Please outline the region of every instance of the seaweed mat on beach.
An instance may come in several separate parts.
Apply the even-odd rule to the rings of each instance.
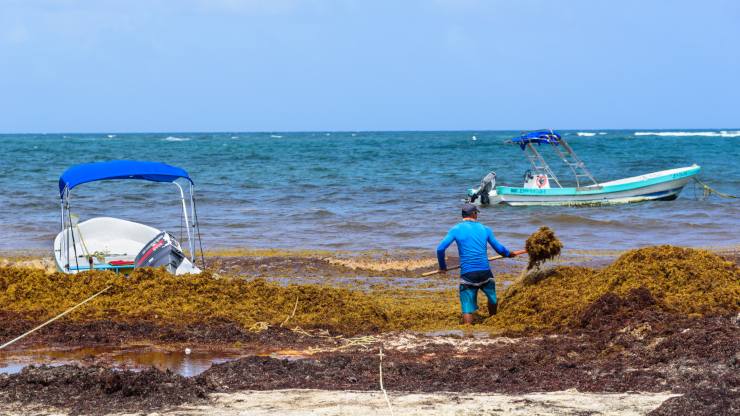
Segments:
[[[499,308],[499,314],[486,322],[491,326],[513,330],[550,329],[577,325],[592,304],[607,294],[623,296],[637,289],[646,289],[657,302],[654,306],[668,312],[687,315],[723,314],[740,311],[740,270],[737,265],[705,250],[666,246],[658,246],[633,250],[624,254],[606,268],[599,270],[581,267],[562,266],[535,273],[509,288]]]
[[[289,327],[326,329],[335,334],[351,335],[410,329],[419,330],[458,327],[459,307],[455,290],[433,292],[389,288],[367,291],[351,290],[320,285],[277,285],[261,279],[247,280],[236,277],[219,277],[207,272],[194,276],[173,276],[161,270],[144,269],[135,271],[128,279],[108,272],[93,272],[71,275],[17,267],[0,267],[0,304],[5,312],[11,312],[32,321],[42,321],[59,313],[109,285],[114,285],[110,291],[66,317],[69,321],[86,322],[106,320],[118,322],[149,322],[172,327],[191,323],[232,322],[246,329],[281,325],[289,318]],[[684,315],[726,314],[740,310],[740,276],[737,265],[707,251],[667,246],[640,249],[627,252],[611,265],[601,270],[578,267],[563,266],[539,272],[516,284],[503,293],[498,315],[485,320],[479,328],[497,332],[554,329],[577,325],[592,304],[607,294],[623,296],[636,289],[646,289],[657,302],[653,307]]]

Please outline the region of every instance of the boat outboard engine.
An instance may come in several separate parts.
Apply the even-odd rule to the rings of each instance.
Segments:
[[[490,204],[490,199],[489,194],[491,190],[495,187],[496,179],[496,173],[492,171],[485,176],[481,181],[479,187],[475,193],[469,192],[470,202],[474,202],[479,196],[481,199],[481,204],[486,205]]]
[[[184,260],[185,256],[178,241],[169,233],[165,231],[159,234],[147,244],[144,247],[135,258],[134,268],[147,267],[157,267],[164,266],[167,271],[173,274]]]

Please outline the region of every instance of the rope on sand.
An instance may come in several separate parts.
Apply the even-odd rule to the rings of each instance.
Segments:
[[[693,178],[703,189],[703,196],[706,200],[711,194],[715,194],[720,197],[730,199],[736,199],[740,198],[740,197],[720,192],[711,187],[694,176]]]
[[[53,318],[34,328],[4,344],[0,345],[0,349],[3,349],[8,346],[20,340],[34,332],[57,320],[100,295],[108,290],[114,286],[110,285],[90,297]]]
[[[389,410],[391,416],[395,416],[394,415],[393,409],[387,392],[384,387],[383,378],[383,368],[382,363],[384,355],[383,352],[382,343],[379,349],[379,377],[380,389],[383,394]]]

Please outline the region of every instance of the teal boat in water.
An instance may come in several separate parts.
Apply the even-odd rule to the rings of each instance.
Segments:
[[[653,200],[675,200],[684,187],[702,169],[697,165],[670,169],[601,183],[597,181],[564,138],[558,133],[552,130],[541,130],[525,133],[511,140],[511,144],[518,145],[525,154],[532,167],[526,173],[523,187],[495,186],[495,173],[491,173],[486,176],[479,187],[468,191],[468,201],[480,204],[506,204],[515,206],[540,205],[574,206],[583,205],[604,205],[630,203]],[[576,186],[564,186],[547,163],[539,150],[543,145],[552,149],[573,174]]]

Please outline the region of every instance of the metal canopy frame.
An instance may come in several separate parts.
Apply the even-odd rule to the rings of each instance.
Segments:
[[[179,191],[182,210],[182,218],[184,219],[190,253],[190,261],[195,265],[196,252],[195,241],[196,235],[200,247],[202,264],[205,268],[205,262],[196,209],[193,182],[187,179],[189,198],[186,199],[185,192],[182,185],[176,181],[172,181]],[[75,240],[74,229],[74,224],[70,207],[71,193],[69,187],[65,187],[62,192],[62,197],[60,203],[61,213],[60,228],[61,232],[69,228],[66,238],[62,240],[60,248],[66,256],[65,262],[66,270],[69,271],[72,266],[69,256],[71,247],[74,253],[75,266],[79,269],[79,263],[77,249],[78,246]],[[86,249],[83,242],[82,248]]]
[[[591,185],[581,185],[582,179],[588,179],[593,185],[599,187],[598,183],[586,166],[584,162],[580,159],[572,148],[562,136],[556,133],[551,129],[542,132],[547,136],[547,141],[561,160],[572,172],[575,178],[577,188],[582,188],[582,186],[593,186]],[[534,140],[524,140],[522,148],[532,167],[533,172],[546,175],[556,183],[558,187],[563,188],[562,184],[542,155],[533,144]],[[533,132],[522,132],[523,137]],[[541,142],[537,142],[539,147]],[[512,140],[511,143],[516,143]]]

